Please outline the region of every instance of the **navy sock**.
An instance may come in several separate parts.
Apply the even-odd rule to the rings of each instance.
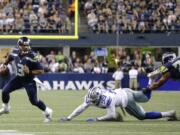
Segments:
[[[45,111],[46,107],[47,106],[43,103],[45,102],[42,102],[40,99],[37,104],[37,105],[39,108],[40,109],[43,111]]]
[[[155,119],[162,118],[162,114],[159,112],[146,112],[145,115],[145,119]]]
[[[147,88],[146,87],[143,91],[144,95],[149,99],[151,98],[151,95],[152,91]]]

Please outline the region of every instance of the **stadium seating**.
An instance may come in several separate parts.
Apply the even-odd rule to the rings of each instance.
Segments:
[[[135,1],[129,0],[115,0],[107,1],[105,0],[101,1],[97,1],[89,0],[84,3],[85,16],[87,19],[87,23],[90,30],[97,33],[114,33],[118,31],[120,33],[133,33],[160,32],[160,33],[168,31],[178,31],[180,27],[180,15],[178,11],[179,11],[179,3],[178,5],[176,4],[180,1],[170,0],[151,0],[143,1],[139,0]]]
[[[0,4],[1,7],[0,12],[0,34],[45,34],[49,33],[54,34],[52,33],[59,34],[67,34],[67,35],[72,33],[73,29],[71,31],[71,21],[73,24],[73,20],[71,17],[68,12],[68,8],[71,3],[60,1],[55,0],[31,1],[21,1],[23,0],[17,1],[12,1],[8,0],[10,1],[1,1]],[[74,10],[73,9],[72,5],[70,8],[72,8],[71,10]],[[73,12],[70,13],[73,14]]]

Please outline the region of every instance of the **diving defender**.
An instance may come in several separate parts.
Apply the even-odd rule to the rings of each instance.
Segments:
[[[101,88],[99,87],[94,87],[87,91],[88,92],[84,99],[84,102],[80,105],[70,114],[66,117],[60,119],[60,121],[70,121],[74,118],[79,115],[87,109],[88,107],[93,106],[104,109],[108,110],[107,111],[106,115],[101,116],[96,118],[90,118],[85,121],[91,122],[98,121],[123,121],[122,116],[120,117],[116,110],[117,107],[123,107],[126,111],[126,112],[140,120],[151,119],[158,119],[166,117],[169,120],[176,121],[177,119],[175,110],[171,110],[166,112],[146,112],[143,108],[138,102],[148,102],[151,96],[151,93],[144,94],[142,91],[134,91],[128,88],[121,88],[113,90]]]

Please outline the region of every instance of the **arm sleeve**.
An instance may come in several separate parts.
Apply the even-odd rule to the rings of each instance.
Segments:
[[[161,66],[152,72],[147,75],[149,76],[147,77],[152,78],[159,76],[157,75],[164,74],[168,71],[169,63],[165,65],[163,65]]]
[[[34,63],[34,67],[33,70],[44,70],[44,69],[43,65],[39,62],[35,62],[37,63]]]
[[[70,120],[79,115],[87,109],[87,108],[91,105],[85,102],[84,103],[78,106],[67,118],[70,119]]]
[[[111,106],[107,108],[107,114],[103,116],[97,118],[98,121],[106,121],[111,120],[116,118],[116,113],[115,108],[116,110],[114,102],[112,105],[111,103]]]

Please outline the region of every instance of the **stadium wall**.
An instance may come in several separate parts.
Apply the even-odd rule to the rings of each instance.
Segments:
[[[114,88],[114,81],[111,73],[105,74],[80,74],[70,73],[62,74],[59,73],[55,74],[45,74],[38,77],[41,81],[42,81],[43,85],[38,85],[38,88],[42,90],[86,90],[93,86],[97,86],[98,85],[102,86],[106,88]],[[162,91],[180,91],[180,86],[178,81],[175,81],[170,79],[170,80],[157,90]],[[141,89],[147,86],[148,82],[148,78],[145,75],[141,74],[138,76],[139,82],[140,89]],[[124,88],[129,86],[129,76],[126,74],[122,81],[122,87]]]
[[[32,44],[33,47],[60,47],[67,46],[67,45],[71,47],[83,47],[98,46],[96,47],[103,46],[116,46],[117,44],[117,35],[115,34],[103,34],[85,33],[80,33],[79,35],[79,39],[75,40],[60,40],[62,39],[55,40],[37,39],[33,39]],[[146,33],[142,34],[123,34],[119,35],[118,42],[118,46],[139,47],[157,47],[161,46],[162,47],[170,47],[168,46],[175,47],[179,47],[180,45],[180,33],[173,33],[169,34],[165,33]],[[9,47],[7,46],[12,46],[16,45],[17,39],[0,39],[0,46],[4,46]]]

